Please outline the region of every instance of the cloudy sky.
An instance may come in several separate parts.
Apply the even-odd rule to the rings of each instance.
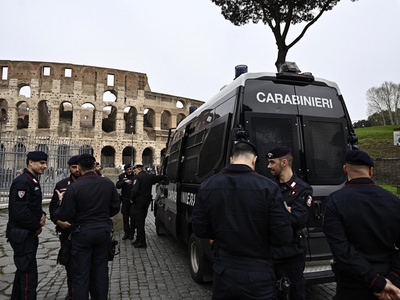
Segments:
[[[0,59],[11,60],[26,60],[68,63],[142,72],[147,74],[152,91],[207,101],[223,86],[233,80],[235,64],[247,64],[250,72],[270,71],[275,72],[277,50],[272,33],[268,26],[251,24],[237,27],[224,19],[219,8],[209,0],[73,0],[65,1],[43,0],[0,0],[0,20],[1,32]],[[310,71],[316,76],[337,82],[345,98],[352,121],[367,118],[367,104],[365,93],[369,88],[380,85],[385,81],[400,83],[400,0],[360,0],[356,2],[342,0],[333,10],[326,13],[307,32],[304,38],[289,51],[287,60],[296,62],[302,71]],[[295,37],[301,27],[296,25],[290,37]]]

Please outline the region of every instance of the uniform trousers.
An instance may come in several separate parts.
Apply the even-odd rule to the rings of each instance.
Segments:
[[[10,226],[8,230],[8,239],[14,251],[14,261],[16,268],[11,297],[12,300],[22,299],[33,300],[37,299],[36,296],[36,291],[38,283],[38,277],[36,256],[38,245],[38,237],[35,236],[26,229],[19,228]]]
[[[72,296],[72,274],[70,268],[70,260],[65,267],[65,268],[67,275],[67,281],[68,291],[68,295]],[[67,243],[70,233],[67,231],[62,231],[60,235],[59,236],[61,247],[66,243]]]
[[[73,275],[73,299],[77,299],[81,300],[89,299],[89,282],[90,284],[91,299],[102,300],[108,299],[109,276],[108,273],[108,256],[111,238],[111,225],[106,225],[102,226],[96,224],[95,226],[91,225],[83,225],[79,226],[78,232],[75,231],[72,236],[71,253],[71,271]]]
[[[292,257],[280,259],[274,261],[274,267],[277,280],[279,280],[284,277],[289,278],[290,282],[290,299],[297,300],[306,300],[305,289],[305,279],[303,273],[305,266],[305,254],[301,254]]]
[[[129,232],[133,234],[135,230],[135,225],[133,211],[131,208],[132,205],[129,198],[122,198],[122,203],[121,212],[123,216],[123,228],[126,233]]]
[[[214,259],[213,268],[214,272],[213,285],[213,294],[212,299],[260,299],[276,299],[276,278],[271,263],[244,258],[219,255]]]
[[[137,230],[137,241],[142,244],[146,244],[145,223],[151,199],[147,200],[148,199],[140,199],[134,206],[134,217]]]

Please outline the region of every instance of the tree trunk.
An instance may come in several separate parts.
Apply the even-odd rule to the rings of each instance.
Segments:
[[[280,65],[286,61],[286,57],[289,49],[288,48],[286,45],[281,45],[280,47],[278,43],[278,54],[277,59],[275,63],[277,70],[279,73],[279,69]]]

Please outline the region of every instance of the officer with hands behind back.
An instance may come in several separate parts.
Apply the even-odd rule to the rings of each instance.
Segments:
[[[12,292],[12,299],[36,299],[36,291],[38,283],[38,277],[36,256],[38,245],[38,236],[41,232],[46,220],[46,215],[42,208],[42,193],[38,175],[42,174],[47,167],[47,163],[48,155],[41,151],[34,151],[27,154],[27,165],[22,174],[17,177],[13,182],[10,188],[9,197],[9,220],[7,226],[7,237],[14,251],[14,261],[16,268]]]
[[[337,282],[335,300],[360,299],[364,300],[383,299],[400,299],[400,257],[399,253],[400,243],[400,200],[393,194],[377,186],[371,179],[374,163],[370,156],[366,152],[359,150],[352,150],[346,153],[343,169],[348,179],[343,188],[328,196],[326,203],[323,228],[335,261],[333,268]]]
[[[108,272],[108,260],[111,240],[112,222],[110,218],[119,212],[120,205],[120,201],[118,193],[114,184],[109,178],[99,176],[94,172],[95,158],[89,154],[82,154],[78,161],[79,168],[82,174],[81,178],[76,182],[68,187],[64,195],[59,215],[59,219],[74,224],[75,228],[71,240],[70,262],[71,272],[73,276],[73,293],[72,298],[82,300],[89,298],[89,281],[90,285],[91,299],[99,300],[108,298],[109,275]]]
[[[147,248],[145,230],[145,221],[150,204],[152,200],[152,185],[157,183],[166,178],[160,175],[155,175],[147,173],[143,168],[143,164],[138,164],[134,166],[135,177],[133,187],[131,193],[131,201],[134,206],[134,217],[135,223],[137,230],[137,239],[131,244],[136,248]]]
[[[81,177],[81,173],[78,167],[78,163],[79,155],[74,156],[70,157],[67,163],[69,167],[70,175],[69,177],[63,179],[56,183],[51,201],[49,205],[50,218],[56,226],[56,230],[59,234],[60,243],[62,248],[66,247],[66,243],[68,243],[68,239],[72,231],[71,224],[67,221],[64,222],[58,219],[59,208],[61,207],[63,196],[65,192],[70,185],[75,182]],[[65,266],[67,275],[68,295],[67,299],[72,299],[72,275],[70,269],[69,262]],[[60,263],[64,264],[66,260],[62,258]],[[61,249],[60,255],[65,254]]]
[[[248,140],[240,140],[233,147],[230,165],[226,166],[221,172],[205,180],[201,185],[197,195],[192,217],[193,233],[200,238],[214,239],[214,260],[213,299],[274,299],[276,293],[275,289],[276,279],[273,268],[271,246],[280,246],[291,243],[292,237],[292,232],[289,213],[284,206],[282,196],[276,184],[267,178],[254,171],[258,155],[256,147]]]
[[[130,199],[132,189],[135,175],[134,175],[132,167],[129,163],[124,166],[124,173],[120,174],[117,181],[116,186],[117,189],[121,189],[121,199],[122,203],[121,212],[123,215],[123,221],[124,235],[122,238],[122,240],[130,239],[131,241],[133,239],[135,231],[135,226],[133,212],[134,211],[130,209],[133,204],[131,204]]]
[[[293,231],[293,241],[289,246],[279,247],[272,247],[275,273],[278,280],[285,277],[290,280],[290,286],[289,299],[306,300],[305,289],[305,280],[303,273],[305,266],[305,247],[302,235],[302,229],[306,226],[312,199],[312,188],[295,174],[292,169],[292,165],[294,157],[293,151],[286,147],[275,147],[267,152],[268,166],[278,185],[283,196],[285,206],[290,213],[291,224]]]

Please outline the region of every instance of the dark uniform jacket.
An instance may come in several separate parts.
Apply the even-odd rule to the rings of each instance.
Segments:
[[[109,218],[115,215],[119,212],[120,204],[119,196],[114,184],[111,180],[105,177],[99,176],[93,171],[83,174],[81,178],[69,187],[64,195],[60,211],[59,219],[63,221],[68,221],[76,226],[84,224],[99,225],[109,222]]]
[[[150,203],[150,202],[152,198],[152,185],[155,184],[163,179],[163,176],[150,174],[143,170],[135,176],[134,183],[131,193],[131,199],[133,199],[134,204],[137,204]]]
[[[131,193],[133,186],[134,179],[135,177],[134,173],[133,173],[129,175],[124,172],[125,173],[120,174],[117,181],[116,186],[117,189],[121,189],[121,197],[125,199],[130,199]],[[126,184],[124,181],[127,179],[132,181],[132,183],[130,184]]]
[[[197,195],[192,215],[193,232],[197,237],[214,239],[217,247],[232,256],[271,260],[271,244],[278,245],[289,244],[292,239],[292,233],[289,213],[284,206],[281,193],[275,183],[254,171],[249,166],[238,164],[227,165],[220,173],[211,177],[202,183]]]
[[[56,230],[61,232],[62,231],[70,231],[68,230],[64,230],[60,228],[57,224],[57,220],[59,220],[58,214],[59,212],[59,208],[61,204],[58,195],[56,191],[57,190],[62,193],[66,191],[70,184],[74,182],[72,178],[72,174],[68,177],[63,179],[56,183],[56,184],[51,201],[49,205],[49,208],[50,218],[52,221],[56,226]]]
[[[377,292],[381,291],[385,285],[385,280],[383,276],[387,274],[388,279],[400,287],[400,258],[399,254],[400,242],[400,200],[393,194],[375,185],[370,178],[358,178],[347,182],[342,189],[331,194],[327,199],[324,217],[324,231],[335,260],[335,272],[337,280],[351,288],[363,286]]]
[[[31,173],[25,168],[23,174],[19,175],[13,182],[10,189],[9,198],[9,220],[8,224],[15,227],[27,229],[32,232],[40,228],[41,228],[40,219],[45,212],[42,209],[42,194],[40,185],[37,177]]]
[[[291,208],[290,218],[293,231],[293,240],[291,244],[287,246],[277,248],[273,247],[273,251],[274,259],[282,259],[302,254],[305,252],[304,243],[301,236],[301,230],[306,226],[312,199],[312,188],[302,180],[300,180],[294,172],[293,175],[289,181],[281,184],[278,179],[276,180],[287,206]]]

